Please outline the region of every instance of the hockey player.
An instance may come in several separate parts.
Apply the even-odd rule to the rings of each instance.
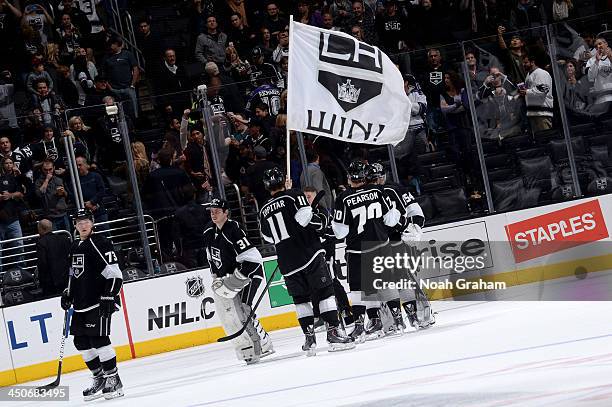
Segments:
[[[325,258],[329,269],[333,279],[334,294],[337,301],[338,311],[341,318],[344,316],[346,320],[352,318],[350,304],[344,288],[336,276],[335,270],[336,244],[337,240],[331,228],[331,222],[329,219],[330,215],[328,210],[320,205],[315,203],[313,208],[313,212],[321,216],[325,216],[328,220],[328,226],[318,233],[323,247],[325,251]],[[318,191],[313,187],[308,186],[303,188],[304,195],[305,195],[309,204],[312,205]],[[320,327],[324,327],[324,322],[320,317],[320,313],[318,308],[318,304],[314,303],[313,306],[315,321],[315,331],[319,332]]]
[[[311,299],[319,304],[320,313],[327,326],[327,340],[330,352],[353,348],[355,345],[351,339],[341,335],[338,328],[339,324],[336,301],[334,297],[333,282],[325,261],[324,252],[317,234],[326,227],[327,218],[313,213],[312,209],[303,193],[298,190],[286,189],[284,173],[277,167],[265,171],[263,179],[264,185],[272,196],[261,208],[259,215],[262,235],[265,240],[275,245],[279,269],[284,277],[288,292],[293,298],[299,322],[305,336],[305,342],[302,348],[310,357],[316,353],[316,338],[314,330],[314,319]]]
[[[229,219],[229,209],[227,201],[214,198],[208,207],[212,223],[203,233],[206,255],[214,280],[211,288],[216,295],[215,302],[217,313],[227,330],[238,331],[250,313],[253,299],[263,279],[262,257],[259,251],[251,243],[243,230],[236,221]],[[272,342],[270,337],[260,324],[256,317],[245,333],[234,340],[237,355],[240,360],[245,360],[248,364],[257,362],[260,358],[274,353]]]
[[[380,185],[366,185],[368,170],[367,164],[360,161],[353,161],[350,165],[348,171],[348,178],[349,188],[337,197],[335,204],[335,212],[332,227],[334,233],[338,239],[346,239],[346,259],[352,308],[355,319],[355,327],[350,336],[358,342],[362,342],[367,338],[374,338],[383,336],[382,323],[379,316],[377,302],[371,287],[362,287],[361,274],[361,265],[366,264],[376,256],[384,254],[389,241],[387,227],[395,226],[399,222],[400,214],[398,210],[390,206]],[[388,303],[390,309],[397,313],[399,306],[399,299],[396,292],[384,292],[380,298]],[[367,331],[364,327],[366,307],[369,320]],[[364,293],[371,299],[364,300]]]
[[[421,240],[425,217],[421,207],[407,188],[395,183],[386,180],[386,173],[383,165],[379,163],[374,163],[369,165],[368,182],[381,185],[392,206],[400,212],[400,222],[389,230],[390,245],[394,253],[404,250],[406,246],[413,246]],[[403,306],[411,326],[415,328],[425,328],[435,323],[429,302],[420,289],[415,291],[409,290],[399,290],[400,298],[404,301]],[[417,309],[422,309],[421,316],[417,318]],[[423,294],[418,295],[420,302],[417,308],[417,294]],[[397,315],[393,315],[394,319],[398,320]],[[405,328],[402,320],[401,324]]]
[[[74,336],[74,346],[81,354],[85,363],[93,375],[93,384],[82,392],[86,402],[102,397],[109,399],[124,396],[123,387],[117,371],[116,353],[111,344],[110,338],[112,313],[117,310],[120,303],[118,295],[122,285],[122,274],[117,263],[117,257],[110,240],[102,235],[93,232],[94,220],[91,212],[85,209],[79,209],[75,217],[75,225],[80,238],[70,246],[71,266],[69,287],[62,294],[61,305],[64,310],[68,310],[72,305],[74,309],[71,320],[70,334]]]

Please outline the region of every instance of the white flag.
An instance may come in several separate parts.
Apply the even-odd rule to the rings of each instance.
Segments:
[[[396,144],[403,140],[407,131],[411,114],[411,104],[404,90],[404,83],[400,72],[387,55],[375,47],[359,41],[345,33],[321,29],[292,21],[290,32],[288,87],[287,128],[349,142],[373,144]]]

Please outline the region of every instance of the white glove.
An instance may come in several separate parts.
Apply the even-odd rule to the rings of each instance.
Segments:
[[[402,234],[401,239],[405,244],[409,245],[415,242],[419,242],[421,239],[423,234],[422,229],[419,225],[411,223],[406,228]]]
[[[241,273],[235,272],[234,273],[223,277],[214,279],[211,287],[214,292],[221,297],[230,299],[234,297],[246,286],[250,283],[250,279],[239,274]]]

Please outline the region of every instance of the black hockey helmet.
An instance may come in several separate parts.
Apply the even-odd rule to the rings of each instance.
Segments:
[[[273,168],[269,169],[264,172],[263,181],[264,185],[267,190],[274,190],[278,189],[283,186],[284,186],[285,182],[285,175],[282,170],[278,166]]]
[[[263,50],[258,45],[251,50],[251,56],[252,60],[254,60],[262,56],[263,56]]]
[[[368,173],[368,165],[360,160],[356,160],[351,162],[348,169],[348,177],[351,181],[358,182],[362,182],[366,181]]]
[[[80,220],[84,219],[88,219],[93,222],[94,222],[94,217],[92,213],[89,209],[83,208],[77,210],[73,217],[73,220],[75,224]]]
[[[372,163],[368,165],[366,178],[368,182],[373,182],[383,177],[385,173],[385,171],[384,167],[381,163],[375,162],[377,163]]]
[[[215,198],[209,204],[207,209],[218,208],[223,210],[224,211],[229,209],[229,206],[227,201],[223,199]]]

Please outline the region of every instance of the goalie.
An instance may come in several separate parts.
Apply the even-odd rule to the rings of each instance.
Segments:
[[[250,242],[245,233],[236,221],[229,219],[229,209],[226,200],[213,199],[209,207],[212,223],[204,232],[204,246],[210,269],[214,279],[212,287],[217,313],[227,334],[231,334],[241,329],[250,313],[253,299],[263,279],[262,255]],[[238,359],[250,364],[258,362],[260,358],[274,353],[272,342],[270,337],[256,318],[253,318],[243,333],[232,341],[234,345]]]

